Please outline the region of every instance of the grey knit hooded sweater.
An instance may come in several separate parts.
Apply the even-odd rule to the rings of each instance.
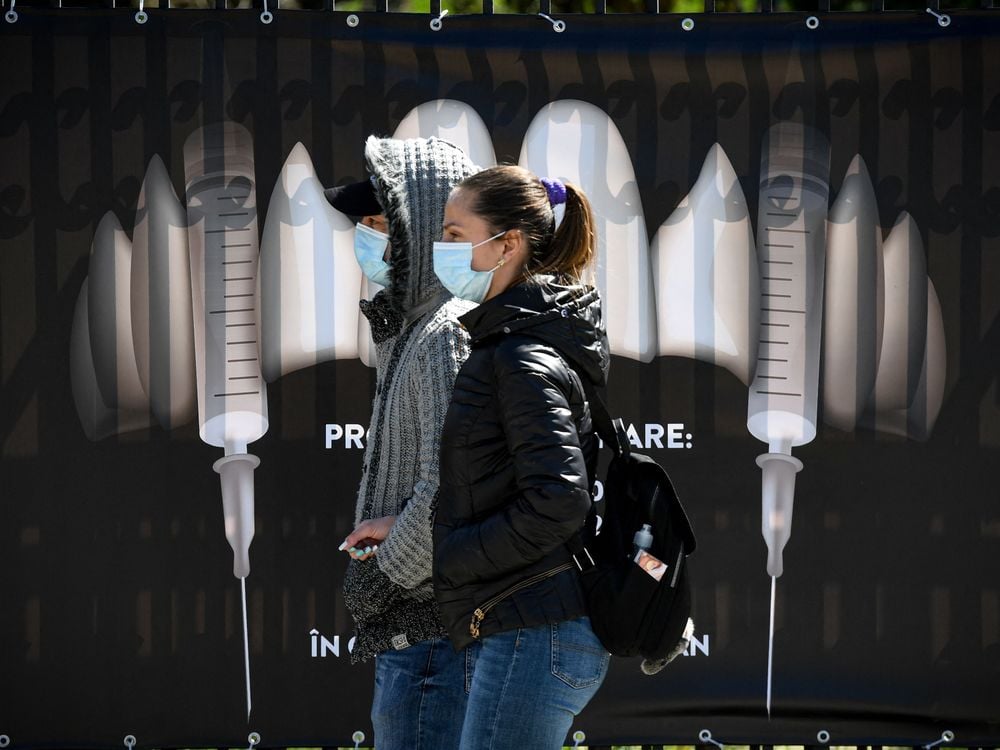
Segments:
[[[402,141],[372,137],[366,141],[365,158],[389,226],[390,256],[390,286],[361,308],[370,321],[377,352],[376,390],[356,507],[356,521],[396,515],[392,530],[371,559],[350,562],[344,580],[345,601],[355,621],[356,639],[351,661],[365,660],[388,649],[399,649],[444,634],[431,587],[432,531],[438,488],[439,438],[456,376],[469,351],[468,335],[457,319],[474,305],[450,296],[434,274],[432,247],[441,238],[444,207],[451,190],[458,182],[477,171],[461,149],[437,138]]]

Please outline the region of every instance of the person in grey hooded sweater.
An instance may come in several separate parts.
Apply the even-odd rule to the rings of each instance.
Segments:
[[[465,706],[465,657],[456,654],[445,636],[432,590],[431,575],[433,517],[438,493],[439,438],[457,373],[469,352],[468,336],[457,319],[472,306],[445,291],[433,270],[433,242],[441,237],[444,207],[453,186],[477,170],[460,148],[437,138],[402,140],[369,137],[364,151],[374,193],[387,222],[387,236],[365,229],[369,257],[385,249],[389,286],[361,305],[370,323],[377,354],[376,390],[355,513],[356,527],[341,546],[352,554],[344,582],[345,600],[357,627],[352,662],[376,657],[376,680],[371,717],[379,750],[456,747]]]

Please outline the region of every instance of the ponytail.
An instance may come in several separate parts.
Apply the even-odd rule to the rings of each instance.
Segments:
[[[575,281],[589,283],[593,281],[593,262],[596,252],[596,234],[593,213],[589,202],[582,190],[568,182],[565,186],[566,196],[565,213],[546,249],[537,256],[533,255],[533,263],[529,263],[528,270],[534,274],[552,274],[568,276]]]
[[[515,166],[498,166],[483,170],[463,180],[457,188],[470,191],[475,195],[471,207],[474,213],[482,217],[495,233],[516,228],[523,232],[531,251],[524,270],[528,280],[537,275],[548,274],[563,277],[574,283],[593,283],[593,263],[596,253],[596,234],[592,208],[583,191],[572,184],[565,184],[565,212],[557,227],[549,190],[539,178],[526,169]]]

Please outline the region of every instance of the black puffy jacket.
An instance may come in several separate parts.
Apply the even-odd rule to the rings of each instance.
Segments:
[[[443,621],[456,650],[482,635],[576,618],[586,613],[579,583],[566,543],[581,529],[589,512],[598,445],[580,377],[587,377],[597,386],[604,386],[610,356],[602,324],[599,293],[593,288],[559,285],[549,276],[540,284],[520,284],[509,289],[459,318],[471,335],[472,352],[458,375],[441,437],[440,487],[434,534],[433,585]]]

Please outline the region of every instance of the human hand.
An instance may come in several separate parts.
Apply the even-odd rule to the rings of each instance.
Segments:
[[[375,554],[379,543],[387,537],[396,519],[395,515],[362,521],[345,539],[338,549],[342,551],[346,550],[355,560],[366,560]]]

